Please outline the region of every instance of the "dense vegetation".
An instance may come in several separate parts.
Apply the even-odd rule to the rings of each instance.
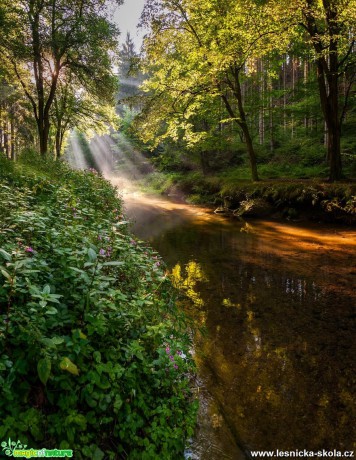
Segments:
[[[159,190],[173,191],[177,184],[196,201],[212,201],[238,213],[269,205],[292,218],[305,206],[350,222],[355,216],[355,191],[351,184],[332,186],[306,182],[286,183],[284,179],[328,178],[332,182],[355,174],[356,68],[355,38],[356,0],[147,0],[141,22],[148,29],[141,55],[136,52],[129,34],[120,51],[117,28],[110,20],[111,1],[99,0],[2,0],[0,6],[0,293],[0,385],[2,389],[0,439],[18,439],[30,446],[74,448],[76,458],[181,458],[186,438],[191,435],[195,411],[189,388],[190,359],[187,326],[174,304],[174,295],[157,253],[130,237],[115,190],[93,170],[75,173],[61,161],[70,132],[74,133],[72,158],[81,152],[86,164],[100,170],[101,160],[115,165],[115,151],[132,156],[131,169],[140,172],[141,150],[158,170],[149,179]],[[106,149],[98,139],[95,150],[83,133],[101,133],[116,130]],[[142,160],[142,173],[152,172],[152,167]],[[279,183],[256,182],[262,179],[282,179]]]
[[[0,406],[0,439],[19,440],[30,447],[69,448],[74,450],[75,458],[118,458],[147,459],[156,458],[177,459],[182,455],[185,440],[192,432],[195,410],[188,384],[192,363],[188,353],[189,339],[185,323],[175,307],[174,296],[161,259],[148,247],[131,238],[122,216],[121,203],[114,188],[94,171],[75,172],[64,165],[37,161],[33,156],[16,165],[0,157],[0,298],[1,314],[0,337],[0,384],[2,391]]]
[[[354,173],[356,138],[355,87],[356,65],[355,42],[355,19],[356,4],[354,0],[306,1],[206,0],[149,0],[142,16],[142,22],[148,31],[142,56],[142,68],[146,73],[142,96],[138,98],[136,125],[136,134],[155,150],[154,159],[160,167],[170,171],[200,169],[205,175],[213,175],[220,171],[237,170],[235,175],[245,179],[248,166],[248,177],[255,179],[273,177],[303,176],[328,178],[332,181]]]

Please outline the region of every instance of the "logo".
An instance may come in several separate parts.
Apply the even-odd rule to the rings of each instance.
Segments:
[[[27,448],[27,445],[23,445],[19,440],[17,442],[13,441],[9,438],[7,442],[2,442],[1,445],[3,451],[6,455],[10,457],[25,458],[54,458],[52,457],[60,458],[73,457],[73,451],[68,449],[69,450],[57,449],[48,449],[44,448],[40,449]]]

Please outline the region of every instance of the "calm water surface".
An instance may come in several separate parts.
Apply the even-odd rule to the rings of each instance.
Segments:
[[[125,199],[128,216],[134,221],[133,231],[140,238],[148,241],[162,255],[176,283],[184,289],[192,300],[192,309],[197,325],[206,327],[206,335],[196,334],[195,347],[200,376],[197,382],[202,401],[197,435],[191,447],[193,458],[202,460],[241,459],[248,457],[249,450],[268,450],[323,449],[356,450],[355,383],[355,264],[356,232],[349,229],[312,224],[293,224],[263,221],[232,221],[202,209],[158,199],[127,195]]]

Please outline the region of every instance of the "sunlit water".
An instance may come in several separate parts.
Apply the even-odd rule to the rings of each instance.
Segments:
[[[202,405],[197,435],[191,447],[192,458],[203,460],[237,459],[248,457],[251,450],[335,449],[344,450],[355,448],[355,312],[355,263],[356,233],[346,229],[315,225],[293,224],[262,221],[233,221],[214,215],[211,211],[128,193],[125,197],[127,213],[134,223],[133,230],[139,238],[147,240],[162,255],[176,283],[185,290],[194,302],[192,313],[198,326],[206,327],[206,334],[197,334],[195,342]]]

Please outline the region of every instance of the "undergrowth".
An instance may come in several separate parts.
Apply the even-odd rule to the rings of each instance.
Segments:
[[[188,383],[194,364],[189,353],[190,341],[185,320],[176,308],[173,289],[165,274],[163,263],[156,253],[130,236],[121,209],[121,203],[114,188],[94,171],[80,172],[50,161],[39,161],[33,157],[17,165],[0,157],[0,384],[2,395],[0,402],[0,441],[18,441],[33,448],[50,448],[73,449],[76,459],[182,459],[186,438],[192,435],[197,410]]]

